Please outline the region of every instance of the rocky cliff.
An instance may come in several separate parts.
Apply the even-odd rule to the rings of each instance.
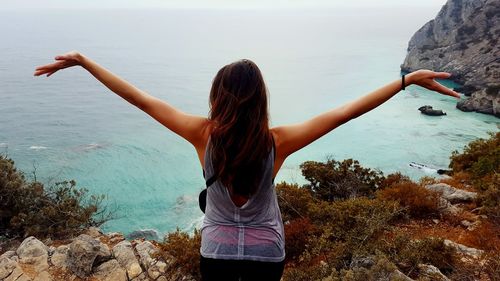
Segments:
[[[500,0],[448,0],[436,17],[427,23],[415,33],[409,42],[407,55],[400,69],[409,72],[423,68],[439,71],[445,71],[453,74],[452,79],[462,85],[457,91],[470,97],[457,103],[457,108],[466,111],[475,111],[500,117],[500,45],[499,41],[500,33]]]

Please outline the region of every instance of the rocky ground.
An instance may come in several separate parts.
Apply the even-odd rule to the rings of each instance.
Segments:
[[[90,228],[84,233],[73,239],[66,241],[54,241],[48,240],[43,242],[32,236],[24,239],[19,246],[3,253],[0,257],[0,280],[11,281],[31,281],[85,280],[94,281],[149,280],[166,281],[195,280],[191,277],[183,275],[177,270],[170,268],[174,258],[166,260],[155,256],[158,249],[154,241],[146,241],[142,239],[127,241],[122,234],[116,233],[103,234],[98,228]]]

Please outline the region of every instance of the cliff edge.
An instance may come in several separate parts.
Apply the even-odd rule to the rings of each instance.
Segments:
[[[401,66],[402,71],[409,72],[423,68],[439,71],[445,71],[453,74],[452,79],[462,85],[457,91],[470,97],[457,103],[457,108],[464,111],[474,111],[487,114],[491,114],[500,117],[500,46],[499,42],[500,32],[500,0],[448,0],[436,17],[427,23],[415,33],[409,42],[406,58]]]

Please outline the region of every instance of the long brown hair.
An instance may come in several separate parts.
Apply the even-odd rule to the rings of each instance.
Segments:
[[[243,59],[227,65],[220,69],[214,79],[210,94],[210,108],[209,119],[215,123],[211,135],[211,147],[213,166],[218,179],[235,193],[242,196],[248,197],[255,193],[261,178],[264,161],[270,152],[272,145],[271,134],[269,130],[268,102],[267,91],[261,72],[255,63],[247,59]]]

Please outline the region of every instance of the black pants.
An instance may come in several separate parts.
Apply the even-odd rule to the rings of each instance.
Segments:
[[[284,261],[280,262],[267,262],[243,260],[232,260],[214,259],[201,257],[200,266],[202,281],[280,281],[284,268]]]

